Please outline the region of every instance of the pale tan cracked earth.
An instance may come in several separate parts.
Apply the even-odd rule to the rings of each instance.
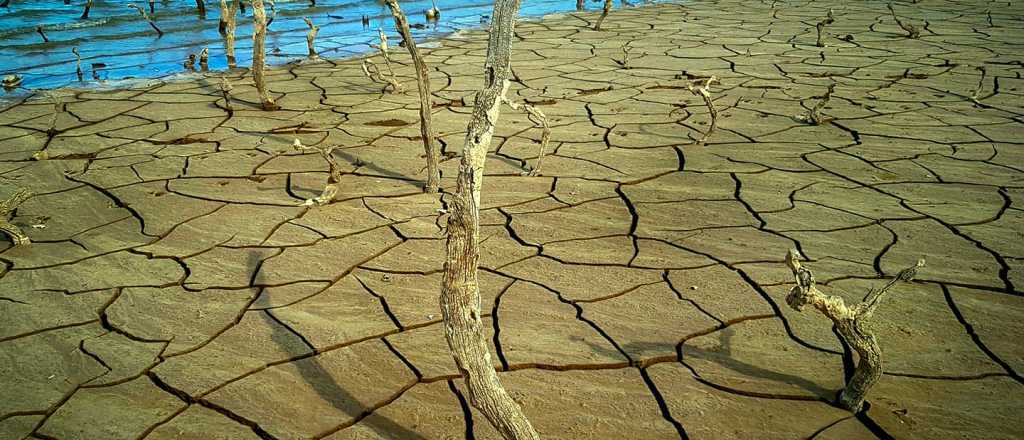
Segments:
[[[510,97],[534,103],[552,118],[552,150],[539,177],[520,176],[536,155],[540,134],[521,114],[503,110],[484,186],[482,294],[502,379],[545,438],[1006,439],[1024,437],[1023,332],[1024,328],[1024,156],[1021,152],[1024,36],[1021,4],[927,1],[895,5],[905,20],[928,27],[918,41],[902,37],[882,2],[767,3],[722,1],[616,10],[599,33],[587,29],[593,13],[519,24]],[[442,197],[420,194],[422,167],[413,79],[406,54],[395,53],[407,94],[383,96],[351,60],[273,70],[269,83],[284,111],[255,111],[251,81],[236,72],[233,114],[220,107],[217,76],[112,92],[81,91],[68,98],[54,137],[46,136],[52,105],[35,97],[0,112],[0,174],[4,196],[23,186],[36,193],[12,217],[35,241],[26,248],[0,244],[0,439],[495,438],[488,423],[468,406],[441,332],[437,302],[443,247]],[[845,351],[824,317],[791,311],[782,300],[792,281],[781,259],[791,246],[801,249],[827,290],[852,301],[922,255],[929,262],[914,284],[898,286],[874,318],[887,372],[869,395],[870,410],[858,417],[827,404],[843,383]],[[428,56],[437,102],[434,120],[450,158],[459,152],[486,48],[478,32],[444,40]],[[290,151],[294,136],[309,144],[338,144],[346,170],[338,202],[317,209],[296,206],[323,187],[327,167],[317,155]],[[712,91],[723,118],[707,146],[694,146],[708,113],[676,76],[720,76]],[[826,114],[837,119],[831,125],[809,126],[796,121],[833,80],[838,86]],[[836,9],[825,48],[814,47],[814,27],[830,5]],[[978,106],[968,101],[979,80],[979,64],[987,68]],[[627,40],[632,48],[628,70],[614,64]],[[450,189],[457,159],[442,166]],[[29,160],[44,148],[51,160]]]

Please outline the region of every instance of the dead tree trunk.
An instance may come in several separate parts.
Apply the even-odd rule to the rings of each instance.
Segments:
[[[440,155],[436,145],[436,135],[432,126],[432,99],[430,82],[427,67],[412,36],[407,19],[396,0],[384,0],[391,10],[397,28],[401,34],[415,66],[420,100],[421,137],[423,141],[427,164],[427,179],[424,191],[428,193],[435,193],[439,190],[440,180],[439,164]]]
[[[255,84],[261,100],[261,107],[265,110],[274,110],[280,109],[268,92],[264,76],[265,64],[265,42],[267,19],[266,13],[263,4],[263,0],[252,0],[253,16],[254,17],[253,52],[252,68]]]
[[[237,67],[235,52],[236,15],[241,4],[240,0],[221,0],[221,8],[222,18],[225,29],[224,35],[225,41],[225,50],[228,67],[233,68]],[[228,4],[230,1],[230,7]]]
[[[613,0],[605,0],[603,8],[602,13],[599,17],[594,27],[594,31],[601,31],[601,26],[613,7]]]
[[[923,258],[914,266],[903,270],[892,280],[879,290],[870,292],[863,302],[848,308],[841,297],[825,295],[816,288],[813,273],[798,262],[799,254],[796,250],[790,250],[786,257],[786,262],[795,277],[797,285],[792,288],[786,298],[787,304],[795,310],[802,311],[805,306],[811,305],[832,321],[842,338],[858,353],[859,359],[853,375],[838,397],[838,404],[845,409],[855,412],[860,411],[868,391],[878,380],[882,373],[881,351],[873,333],[867,328],[867,324],[885,293],[899,281],[910,282],[916,274],[916,270],[925,265]]]
[[[505,390],[498,379],[490,354],[481,316],[477,272],[479,256],[479,223],[480,189],[486,155],[500,111],[500,105],[509,85],[511,47],[516,16],[520,5],[519,0],[496,0],[492,15],[493,19],[484,69],[485,85],[477,94],[474,111],[467,128],[456,192],[452,200],[451,216],[448,221],[448,236],[440,302],[446,337],[455,362],[466,382],[470,401],[507,440],[540,439],[520,407]]]
[[[305,17],[304,20],[307,25],[310,29],[307,34],[308,58],[314,60],[319,58],[314,45],[316,37],[320,28],[314,24],[308,17]]]

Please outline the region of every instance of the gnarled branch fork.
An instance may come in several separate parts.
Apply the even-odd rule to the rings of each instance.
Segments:
[[[799,262],[799,252],[791,249],[786,256],[786,263],[793,273],[797,285],[792,288],[786,298],[787,304],[796,311],[801,311],[809,304],[832,321],[841,337],[858,353],[859,361],[852,376],[838,397],[838,405],[850,411],[857,412],[862,408],[867,392],[879,379],[882,373],[881,351],[874,335],[867,327],[867,323],[878,306],[884,294],[899,281],[908,282],[914,278],[918,269],[925,265],[924,259],[920,259],[915,266],[900,271],[898,275],[879,290],[870,292],[861,303],[848,307],[842,298],[823,294],[816,287],[813,273]]]
[[[600,31],[604,20],[606,19],[611,10],[613,6],[613,0],[605,0],[603,7],[602,12],[595,24],[594,29],[596,31]]]
[[[920,37],[920,30],[915,26],[909,23],[904,22],[898,18],[891,3],[886,5],[890,11],[894,20],[898,26],[902,29],[907,32],[907,37],[909,38],[916,39]]]
[[[526,102],[518,103],[509,100],[506,96],[502,96],[502,101],[514,110],[526,113],[529,120],[534,123],[536,127],[542,129],[540,148],[536,164],[529,172],[528,175],[533,176],[539,175],[548,144],[550,139],[551,131],[546,115],[540,110]]]
[[[143,8],[134,4],[129,3],[126,7],[132,8],[137,10],[140,14],[157,33],[159,38],[163,36],[163,32],[155,23]]]
[[[307,41],[308,53],[308,59],[318,59],[319,57],[314,45],[316,37],[319,31],[320,27],[313,24],[310,18],[304,17],[303,19],[309,28],[310,29],[306,37]]]
[[[393,93],[400,93],[404,90],[402,86],[394,77],[383,74],[377,66],[372,60],[366,59],[362,62],[361,66],[365,76],[372,80],[372,81],[385,84],[384,91],[387,91],[390,86]]]
[[[692,81],[687,83],[687,89],[695,95],[701,98],[708,109],[711,119],[708,129],[697,142],[698,146],[706,143],[707,139],[712,135],[717,126],[718,112],[713,102],[709,89],[711,84],[719,82],[717,77],[713,75],[701,81]]]
[[[0,202],[0,230],[8,235],[15,246],[26,245],[31,243],[30,238],[26,235],[16,226],[7,221],[9,215],[13,211],[22,203],[32,195],[28,189],[20,188],[11,196],[6,200]]]
[[[825,26],[832,24],[835,21],[832,8],[830,8],[825,19],[820,22],[816,24],[817,37],[816,44],[817,47],[824,47],[823,36]]]
[[[301,143],[299,139],[295,139],[293,145],[294,150],[302,152],[316,151],[325,159],[329,166],[329,175],[325,187],[320,196],[306,200],[302,205],[309,206],[315,205],[320,206],[328,204],[334,199],[338,192],[340,180],[342,173],[341,168],[337,161],[333,156],[333,151],[339,146],[333,145],[324,147],[318,146],[306,146]]]

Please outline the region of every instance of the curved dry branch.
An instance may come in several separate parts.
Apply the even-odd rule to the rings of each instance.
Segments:
[[[428,193],[435,193],[439,190],[440,182],[440,175],[439,166],[440,156],[436,143],[436,134],[433,129],[432,122],[432,102],[430,80],[426,64],[418,49],[417,45],[411,33],[407,18],[396,0],[384,0],[392,13],[396,26],[405,42],[415,67],[420,101],[421,138],[423,142],[426,156],[427,180],[423,190]]]
[[[828,104],[837,84],[834,82],[829,85],[825,95],[823,95],[821,100],[814,105],[806,114],[797,116],[796,119],[807,124],[820,125],[827,123],[833,120],[834,118],[826,116],[821,112]]]
[[[362,62],[361,66],[365,76],[372,80],[372,81],[385,84],[383,91],[387,91],[390,86],[392,93],[399,93],[403,91],[402,85],[393,77],[383,74],[377,66],[372,60],[366,59]]]
[[[824,47],[823,37],[824,31],[825,26],[832,24],[835,20],[834,19],[833,10],[830,8],[825,19],[820,22],[816,24],[817,35],[816,46],[819,47]]]
[[[976,70],[980,71],[981,73],[978,84],[976,88],[969,98],[975,105],[980,105],[981,94],[984,89],[984,84],[986,79],[987,73],[985,66],[977,66]]]
[[[841,297],[822,294],[816,287],[813,273],[799,262],[799,251],[791,250],[787,253],[785,261],[796,279],[796,285],[791,289],[786,298],[787,304],[796,311],[801,311],[809,304],[833,322],[837,331],[848,344],[858,353],[859,359],[853,375],[839,395],[837,403],[845,409],[855,412],[860,410],[869,390],[878,380],[882,373],[882,365],[881,352],[874,334],[867,328],[867,324],[884,295],[899,281],[908,282],[912,280],[919,269],[925,265],[924,259],[919,259],[915,266],[903,270],[892,280],[879,290],[870,292],[862,302],[851,307],[847,306]]]
[[[709,88],[711,84],[719,82],[717,77],[713,75],[703,80],[688,82],[687,89],[692,93],[702,99],[709,112],[711,118],[708,129],[697,142],[698,145],[703,145],[716,129],[718,116],[718,112],[713,102]]]
[[[162,37],[164,33],[155,23],[143,8],[134,4],[128,3],[127,7],[137,10],[140,14],[148,23],[157,33],[158,37]]]
[[[342,173],[341,168],[337,161],[333,156],[333,151],[339,146],[333,145],[325,147],[315,146],[306,146],[301,143],[299,139],[295,139],[293,145],[294,150],[302,152],[317,151],[325,160],[329,166],[329,175],[325,187],[320,196],[306,200],[302,205],[309,206],[313,205],[322,206],[328,204],[334,199],[338,192],[340,180]]]

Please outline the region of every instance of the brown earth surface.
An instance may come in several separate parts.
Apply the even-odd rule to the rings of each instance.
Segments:
[[[596,13],[571,14],[518,24],[510,99],[532,103],[551,118],[551,145],[539,177],[524,176],[535,163],[541,133],[523,114],[504,108],[488,160],[483,194],[481,291],[500,377],[545,439],[862,439],[1024,439],[1024,297],[1024,81],[1022,4],[932,0],[894,5],[901,19],[922,29],[920,39],[906,38],[882,2],[763,2],[722,0],[614,10],[599,33],[591,30]],[[0,243],[0,438],[85,439],[414,439],[496,438],[486,420],[470,407],[443,338],[437,301],[443,257],[444,196],[420,193],[425,176],[411,61],[401,48],[392,54],[406,94],[389,94],[363,76],[357,60],[296,64],[267,72],[280,111],[261,111],[247,70],[231,71],[233,111],[220,98],[220,74],[111,91],[67,91],[54,133],[47,133],[54,110],[49,100],[35,95],[0,111],[0,198],[26,187],[34,194],[9,218],[34,240],[28,247]],[[885,374],[868,395],[869,410],[856,416],[830,404],[854,361],[824,317],[812,311],[794,312],[783,301],[793,280],[782,259],[795,246],[808,258],[823,290],[853,302],[923,256],[928,262],[914,283],[897,285],[872,321],[884,353]],[[443,187],[451,191],[474,93],[480,85],[486,41],[479,30],[445,38],[427,54],[435,95],[434,122],[444,146]],[[340,145],[335,155],[344,168],[338,200],[324,207],[302,207],[302,200],[319,195],[328,174],[321,156],[292,151],[295,137],[307,145]],[[686,88],[686,78],[711,76],[722,81],[710,89],[721,118],[707,145],[694,143],[708,126],[708,110]],[[834,121],[816,126],[799,121],[834,82],[836,91],[823,113]],[[836,14],[821,48],[815,46],[815,27],[831,5]],[[619,66],[628,43],[629,62]]]

